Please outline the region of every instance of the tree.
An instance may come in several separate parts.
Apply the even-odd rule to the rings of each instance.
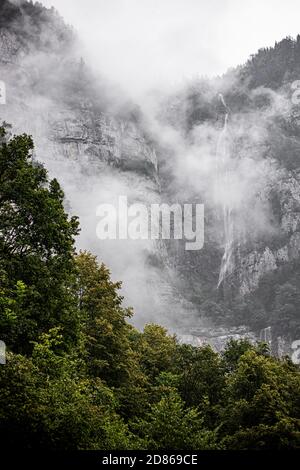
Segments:
[[[227,343],[224,350],[222,354],[222,358],[226,371],[231,372],[235,371],[238,366],[241,357],[248,351],[254,349],[254,347],[248,339],[244,339],[238,340],[230,339]]]
[[[56,180],[48,182],[46,169],[30,160],[32,140],[26,135],[3,140],[0,151],[0,336],[8,345],[7,364],[0,367],[0,439],[3,447],[11,446],[23,449],[171,449],[177,450],[228,449],[294,449],[300,447],[300,369],[289,359],[280,360],[271,357],[265,344],[253,345],[246,340],[230,341],[222,354],[215,353],[210,346],[196,347],[180,343],[161,326],[149,324],[140,332],[127,322],[133,311],[123,307],[119,282],[112,282],[107,266],[98,263],[96,257],[86,251],[75,255],[74,238],[78,231],[77,219],[68,217],[63,208],[63,194]],[[299,297],[294,276],[291,282],[277,287],[273,320],[279,325],[283,314],[289,313],[288,332],[297,325],[296,319]]]
[[[109,270],[104,264],[98,265],[96,257],[87,252],[81,252],[76,258],[76,264],[78,272],[76,286],[84,340],[85,352],[85,359],[87,363],[89,373],[93,376],[99,376],[110,385],[119,386],[124,382],[128,381],[135,368],[135,356],[132,350],[129,338],[130,327],[126,321],[132,314],[131,309],[122,307],[122,297],[117,293],[121,286],[119,282],[111,282]]]
[[[58,329],[53,329],[47,334],[43,334],[39,340],[34,345],[32,357],[28,358],[21,355],[9,353],[6,366],[0,368],[0,385],[1,389],[0,404],[0,425],[1,445],[6,448],[11,446],[15,449],[34,449],[38,448],[62,450],[79,449],[101,449],[105,450],[135,447],[134,439],[123,420],[118,416],[115,410],[116,403],[112,392],[100,379],[88,380],[84,375],[80,362],[76,356],[58,352],[59,346],[63,339]]]
[[[138,338],[138,342],[137,346],[140,353],[140,362],[142,369],[153,383],[162,371],[172,371],[173,369],[176,350],[176,340],[174,336],[168,335],[167,330],[161,326],[153,324],[149,324],[144,327],[144,331]]]
[[[33,146],[32,138],[23,134],[3,143],[0,147],[0,256],[1,279],[5,279],[3,287],[9,296],[10,308],[2,308],[0,324],[2,339],[16,352],[28,352],[31,348],[30,341],[35,340],[42,332],[61,324],[65,331],[65,347],[69,347],[71,343],[77,341],[79,321],[76,311],[75,298],[70,291],[70,280],[75,267],[73,258],[74,250],[74,238],[78,233],[78,221],[76,217],[69,218],[64,210],[63,203],[64,194],[56,180],[48,181],[47,172],[42,166],[32,162],[31,153]],[[5,136],[5,130],[1,127],[1,133]]]
[[[179,387],[180,394],[187,406],[197,407],[202,410],[206,425],[210,426],[214,426],[219,407],[223,396],[225,383],[224,369],[219,355],[212,350],[210,346],[204,346],[200,348],[184,348],[186,356],[185,364],[181,371]]]
[[[222,423],[220,432],[225,436],[223,441],[227,448],[245,449],[264,448],[286,448],[300,445],[299,421],[300,411],[299,407],[300,401],[299,389],[300,373],[295,373],[296,367],[289,362],[279,361],[274,358],[260,354],[254,350],[248,350],[241,356],[233,373],[228,377],[225,395],[226,399],[220,417]],[[281,441],[278,431],[284,428],[284,432]],[[289,435],[291,444],[286,443]]]
[[[163,450],[167,449],[178,450],[190,449],[205,450],[212,450],[218,448],[215,433],[207,430],[203,427],[203,421],[198,411],[194,408],[185,408],[183,402],[174,390],[159,400],[159,403],[152,405],[151,409],[146,418],[138,421],[132,424],[133,429],[137,432],[141,439],[143,448],[151,450]]]

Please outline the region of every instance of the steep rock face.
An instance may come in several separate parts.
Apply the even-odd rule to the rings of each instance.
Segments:
[[[1,62],[4,63],[13,63],[13,60],[16,58],[21,46],[15,33],[13,33],[3,28],[0,32],[0,40]]]
[[[134,123],[123,121],[102,112],[96,113],[88,109],[75,110],[70,108],[61,109],[51,106],[43,111],[31,107],[30,102],[19,102],[9,103],[9,94],[7,106],[1,108],[1,119],[14,123],[14,132],[27,132],[33,135],[37,150],[37,158],[43,159],[43,153],[38,154],[40,149],[51,153],[51,159],[69,159],[79,163],[83,155],[91,162],[106,165],[139,174],[140,178],[151,179],[154,184],[153,188],[157,191],[157,159],[155,149],[148,143],[141,130]]]
[[[191,305],[177,293],[172,281],[173,274],[166,265],[162,247],[154,241],[119,243],[115,240],[111,244],[99,241],[96,236],[96,207],[102,203],[117,203],[117,197],[127,195],[129,204],[138,202],[147,205],[160,202],[160,190],[156,150],[147,137],[142,125],[137,118],[125,113],[111,112],[109,104],[101,108],[101,86],[90,92],[90,83],[94,86],[87,70],[82,73],[82,62],[78,60],[70,45],[62,44],[61,52],[52,47],[53,37],[49,51],[29,41],[24,44],[19,35],[3,26],[0,30],[0,78],[7,83],[7,104],[0,107],[0,119],[13,124],[13,133],[27,133],[33,136],[35,144],[34,159],[46,165],[51,177],[58,178],[66,194],[68,209],[80,217],[82,224],[79,247],[90,250],[111,267],[114,278],[122,279],[125,302],[135,308],[135,322],[142,327],[144,322],[156,321],[169,326],[179,318],[183,317],[183,313],[192,309]],[[148,261],[155,257],[156,265]]]
[[[205,227],[205,244],[202,252],[186,255],[179,245],[179,250],[169,250],[180,276],[179,290],[198,308],[198,318],[203,316],[211,319],[212,323],[206,330],[191,336],[191,331],[197,331],[197,318],[191,320],[190,329],[185,331],[185,336],[193,342],[206,341],[211,343],[210,334],[218,338],[234,335],[236,328],[246,328],[258,340],[264,340],[264,331],[271,326],[272,340],[268,342],[276,354],[291,353],[291,331],[298,336],[296,296],[283,294],[299,287],[300,231],[300,176],[299,171],[300,157],[300,107],[292,101],[293,90],[291,86],[295,71],[300,65],[299,54],[291,64],[295,69],[292,75],[283,74],[284,79],[279,79],[274,90],[269,83],[260,83],[256,86],[249,85],[249,74],[272,79],[274,70],[272,56],[269,64],[264,55],[259,68],[242,67],[211,84],[206,81],[196,82],[171,99],[172,105],[166,104],[166,122],[176,130],[180,127],[185,130],[184,145],[191,153],[195,151],[195,139],[197,143],[196,157],[201,161],[202,151],[204,166],[215,157],[222,130],[218,123],[224,121],[217,92],[222,91],[223,100],[231,110],[227,131],[229,145],[227,174],[232,173],[233,185],[228,185],[228,195],[232,193],[231,220],[233,227],[231,241],[233,266],[218,290],[217,283],[226,239],[222,215],[222,201],[210,207],[209,191],[202,191],[207,217]],[[201,165],[195,163],[194,167],[199,176],[193,179],[201,192]],[[284,69],[284,57],[275,59],[279,69]],[[296,50],[296,43],[291,45],[291,55]],[[210,183],[214,180],[208,169],[207,173]],[[227,331],[223,334],[219,330],[219,324]],[[285,315],[289,326],[283,326]],[[300,42],[297,38],[297,47],[300,48]],[[192,192],[186,191],[190,197]]]
[[[262,253],[255,251],[250,253],[246,258],[242,259],[239,267],[240,285],[240,292],[244,295],[255,290],[258,286],[260,279],[267,273],[276,270],[279,266],[297,259],[299,259],[300,253],[300,232],[295,232],[290,238],[288,244],[287,244],[276,250],[272,250],[267,246]]]
[[[96,114],[86,108],[79,111],[70,113],[63,111],[54,119],[51,117],[50,127],[51,131],[51,139],[59,148],[56,149],[56,154],[63,154],[67,159],[72,154],[78,155],[82,154],[89,155],[90,157],[126,170],[130,170],[142,173],[151,177],[156,178],[157,174],[157,159],[155,150],[147,142],[141,131],[133,122],[117,120],[112,116],[102,113]]]
[[[39,72],[28,67],[28,58],[23,47],[21,46],[17,35],[5,29],[0,29],[0,53],[1,77],[6,83],[8,91],[7,105],[0,110],[2,119],[11,119],[15,127],[21,131],[22,126],[36,137],[42,139],[46,136],[53,145],[55,154],[68,158],[72,155],[75,159],[83,154],[88,155],[103,162],[127,170],[136,171],[155,178],[157,173],[157,159],[155,150],[147,141],[141,128],[132,121],[115,117],[94,108],[92,102],[88,99],[73,107],[57,102],[47,102],[47,96],[40,95],[30,86]],[[26,76],[26,80],[19,77],[23,74]],[[20,90],[21,85],[25,85],[24,89]],[[21,62],[26,57],[25,63]]]
[[[197,346],[210,345],[215,351],[221,352],[225,347],[229,340],[237,340],[246,339],[255,344],[259,337],[254,333],[247,327],[241,326],[242,327],[224,328],[215,328],[211,327],[210,329],[206,328],[193,328],[190,334],[183,334],[179,335],[179,340],[184,343],[193,344],[191,345]]]
[[[222,348],[228,339],[246,337],[260,340],[260,334],[244,326],[226,327],[226,308],[217,285],[222,255],[223,224],[221,211],[212,204],[205,207],[205,248],[197,252],[186,252],[183,241],[161,243],[151,240],[141,244],[113,246],[108,248],[97,240],[95,234],[97,204],[111,201],[112,196],[127,195],[130,203],[141,202],[148,206],[152,203],[180,201],[184,203],[188,200],[202,202],[200,191],[190,192],[180,186],[172,186],[170,167],[163,172],[155,147],[149,140],[141,121],[128,113],[118,113],[109,105],[102,106],[104,91],[93,82],[72,48],[72,35],[50,11],[38,6],[40,19],[30,28],[31,34],[22,34],[23,20],[14,21],[11,26],[0,23],[0,80],[5,80],[7,87],[7,106],[0,106],[0,119],[13,123],[13,133],[26,132],[33,135],[36,147],[34,158],[46,164],[52,177],[57,177],[65,190],[70,210],[81,216],[83,231],[81,248],[89,248],[112,267],[114,277],[124,280],[125,299],[135,308],[140,327],[144,322],[156,321],[169,327],[187,342],[202,344],[207,342],[217,349]],[[236,247],[235,282],[242,297],[256,290],[263,276],[300,257],[300,177],[298,169],[277,168],[277,176],[267,183],[259,197],[270,201],[276,222],[276,233],[250,244],[239,239]],[[297,153],[300,127],[300,115],[296,108],[283,117],[291,135],[256,139],[255,144],[247,137],[248,123],[255,122],[254,135],[259,134],[255,111],[240,114],[245,130],[241,134],[239,125],[235,127],[237,131],[236,146],[239,159],[259,158],[269,152],[269,159],[284,158],[291,147]],[[192,113],[188,121],[188,129],[192,128],[194,119],[206,120],[221,131],[223,120],[210,90],[206,97],[204,111]],[[207,321],[207,298],[214,301],[221,312],[223,326],[215,326],[214,319]],[[188,114],[192,99],[180,107]],[[277,349],[288,350],[282,338]],[[235,96],[228,97],[229,106],[236,100]],[[197,90],[196,104],[202,100]],[[171,113],[177,124],[177,111]],[[22,12],[21,17],[28,16],[28,12]],[[213,132],[210,142],[217,138]],[[164,190],[170,185],[171,192]],[[247,206],[244,211],[247,219]]]
[[[273,211],[277,213],[279,223],[277,237],[279,241],[276,248],[272,247],[271,240],[269,245],[265,245],[262,249],[252,251],[240,259],[237,267],[239,279],[240,292],[244,295],[256,289],[260,280],[266,273],[273,271],[284,264],[299,259],[300,255],[300,176],[299,172],[281,172],[284,174],[279,174],[275,187],[271,187],[272,193],[276,195],[276,206]],[[266,199],[270,198],[270,189],[269,187],[265,195]]]

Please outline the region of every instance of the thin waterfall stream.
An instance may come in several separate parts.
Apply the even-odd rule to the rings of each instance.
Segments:
[[[225,110],[224,123],[223,128],[219,137],[217,145],[216,157],[217,167],[217,177],[218,185],[217,190],[219,195],[219,199],[222,205],[224,229],[224,236],[225,240],[224,245],[224,252],[221,263],[218,282],[218,288],[222,285],[227,275],[231,272],[232,268],[233,243],[234,239],[234,227],[232,213],[232,207],[228,196],[230,188],[230,160],[228,128],[228,123],[230,110],[226,104],[223,95],[219,93],[219,98]]]

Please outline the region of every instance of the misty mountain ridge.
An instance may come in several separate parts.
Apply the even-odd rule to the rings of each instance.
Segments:
[[[51,175],[58,177],[65,191],[69,210],[80,216],[82,231],[77,246],[92,250],[111,267],[114,276],[124,281],[123,292],[128,303],[134,306],[136,313],[134,322],[140,326],[149,321],[158,321],[181,335],[183,340],[199,344],[206,340],[219,349],[230,336],[256,338],[270,326],[273,334],[267,338],[276,354],[290,353],[290,343],[300,337],[299,309],[300,305],[300,107],[292,101],[294,90],[292,83],[300,78],[300,38],[286,38],[269,48],[258,51],[243,65],[229,71],[221,77],[191,81],[176,92],[162,98],[156,105],[156,113],[151,115],[131,102],[104,79],[94,75],[79,54],[78,40],[72,28],[66,26],[54,9],[48,10],[38,3],[3,1],[0,5],[0,77],[7,85],[7,105],[1,107],[1,119],[13,124],[13,131],[32,134],[36,145],[35,158],[45,164]],[[100,242],[95,235],[95,206],[101,202],[113,202],[119,194],[127,195],[130,201],[148,204],[156,202],[205,203],[205,246],[200,252],[186,252],[182,240],[135,242]],[[221,285],[217,288],[225,241],[223,209],[224,202],[230,207],[232,230],[230,267]],[[216,191],[216,164],[218,143],[226,147],[229,186]],[[229,110],[228,127],[223,143],[219,141],[224,124],[225,110],[219,96],[220,92]]]

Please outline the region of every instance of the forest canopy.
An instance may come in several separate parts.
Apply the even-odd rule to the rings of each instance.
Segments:
[[[149,323],[141,332],[128,323],[133,311],[123,306],[119,282],[113,282],[108,268],[89,252],[76,253],[75,238],[80,227],[76,217],[69,217],[64,208],[64,194],[57,180],[49,180],[47,170],[32,159],[33,141],[28,135],[15,136],[9,140],[5,139],[5,129],[1,127],[0,162],[0,337],[7,345],[7,362],[0,366],[0,430],[2,446],[16,446],[22,449],[175,449],[215,450],[220,449],[294,449],[300,447],[300,369],[287,358],[280,360],[271,356],[265,344],[252,344],[246,340],[230,341],[222,354],[215,353],[209,346],[196,347],[180,343],[161,326]],[[285,300],[287,289],[279,294],[274,315],[280,315],[280,309]]]

